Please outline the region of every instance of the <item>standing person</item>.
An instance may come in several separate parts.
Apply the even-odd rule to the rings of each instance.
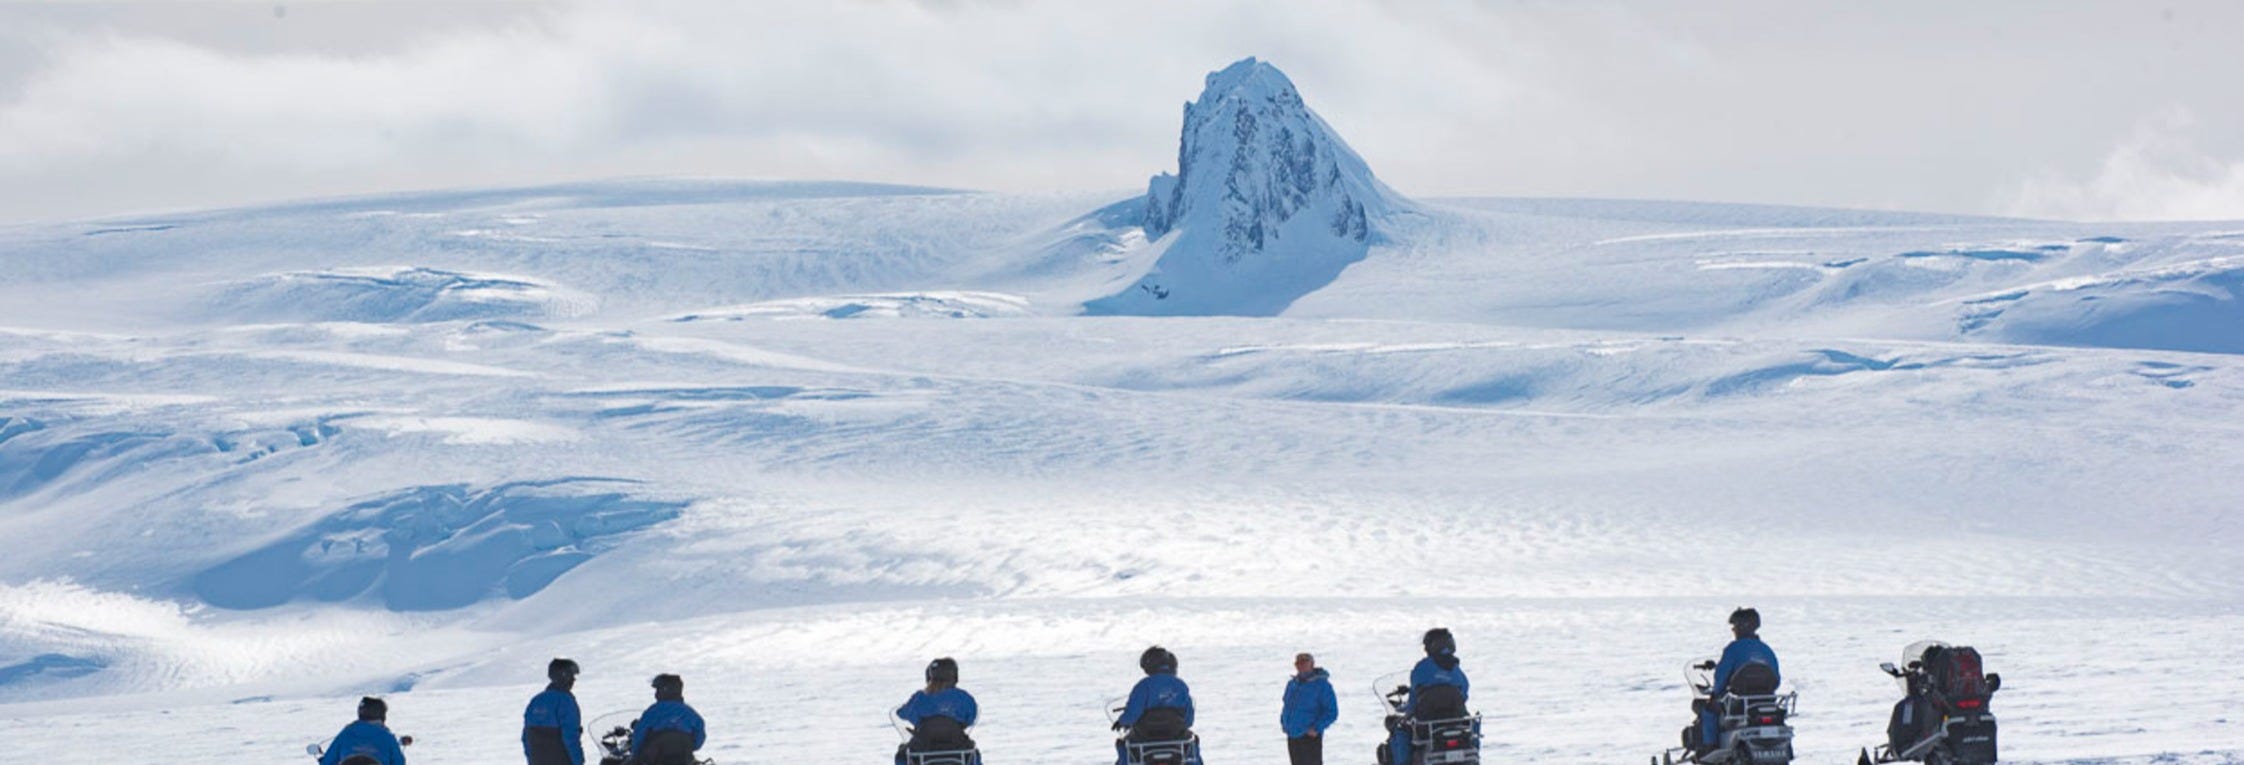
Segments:
[[[572,694],[573,686],[580,669],[574,661],[564,658],[555,658],[547,666],[549,686],[531,699],[524,713],[523,746],[528,765],[584,765],[585,759],[582,746],[583,733],[580,708]]]
[[[896,716],[911,726],[912,739],[899,747],[896,762],[903,765],[907,752],[950,752],[975,750],[976,746],[966,732],[978,718],[978,706],[972,695],[958,687],[959,669],[956,660],[945,657],[933,660],[924,670],[925,688],[912,694],[904,705],[896,710]],[[978,754],[973,758],[978,764]]]
[[[657,701],[645,710],[633,724],[630,739],[633,765],[695,765],[694,753],[706,743],[704,722],[701,716],[683,701],[683,680],[675,674],[659,674],[651,681]]]
[[[1133,686],[1124,710],[1113,726],[1116,731],[1128,730],[1127,735],[1116,743],[1118,765],[1129,765],[1126,743],[1179,741],[1191,739],[1195,712],[1188,685],[1176,676],[1178,661],[1174,654],[1159,646],[1152,646],[1141,655],[1140,666],[1146,676]],[[1190,765],[1202,765],[1196,747]]]
[[[1699,714],[1701,751],[1710,751],[1720,746],[1719,715],[1716,702],[1729,691],[1729,683],[1739,669],[1750,664],[1764,664],[1780,684],[1781,679],[1777,657],[1771,648],[1760,640],[1757,633],[1761,620],[1756,609],[1742,607],[1733,611],[1728,620],[1734,639],[1724,649],[1713,675],[1708,697],[1696,703]]]
[[[362,697],[357,708],[357,720],[343,728],[324,751],[319,759],[320,765],[407,765],[399,740],[386,727],[386,702],[376,697]]]
[[[1291,765],[1322,765],[1323,733],[1337,720],[1337,700],[1326,670],[1317,667],[1313,655],[1301,652],[1294,659],[1294,676],[1289,679],[1284,690],[1281,725],[1288,738],[1288,752]]]

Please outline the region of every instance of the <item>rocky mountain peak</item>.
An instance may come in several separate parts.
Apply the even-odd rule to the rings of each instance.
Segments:
[[[1177,172],[1158,175],[1150,181],[1143,225],[1147,238],[1168,246],[1151,273],[1123,293],[1092,303],[1090,310],[1123,313],[1266,313],[1300,295],[1254,294],[1276,282],[1295,283],[1309,273],[1336,272],[1366,253],[1380,218],[1406,202],[1374,178],[1367,165],[1306,104],[1290,79],[1274,66],[1250,57],[1208,75],[1199,98],[1185,105]]]

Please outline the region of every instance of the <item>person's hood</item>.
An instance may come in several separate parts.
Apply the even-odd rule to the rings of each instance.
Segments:
[[[1329,679],[1329,674],[1323,667],[1315,667],[1306,673],[1297,673],[1296,679],[1304,682]]]

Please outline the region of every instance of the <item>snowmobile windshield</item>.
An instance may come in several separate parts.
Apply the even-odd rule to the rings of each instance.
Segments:
[[[585,748],[587,763],[596,763],[604,756],[612,756],[621,759],[628,755],[630,728],[640,710],[624,710],[602,714],[593,718],[584,725],[584,732],[588,740]]]
[[[1941,641],[1931,640],[1924,640],[1909,644],[1903,650],[1901,667],[1908,670],[1915,664],[1921,661],[1926,651],[1934,647],[1945,648],[1949,645]]]
[[[1397,695],[1393,693],[1398,689],[1408,689],[1411,671],[1404,670],[1378,676],[1373,680],[1371,688],[1374,695],[1390,714],[1400,713],[1400,707],[1407,699],[1407,693]]]

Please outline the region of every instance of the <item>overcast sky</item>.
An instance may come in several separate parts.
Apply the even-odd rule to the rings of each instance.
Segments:
[[[1430,0],[867,2],[177,2],[0,4],[0,222],[68,218],[398,190],[651,175],[870,180],[1011,191],[1136,189],[1174,163],[1182,103],[1197,95],[1204,73],[1251,54],[1278,65],[1388,184],[1408,195],[1585,196],[1758,202],[2102,219],[2244,218],[2244,2],[1441,2]]]

